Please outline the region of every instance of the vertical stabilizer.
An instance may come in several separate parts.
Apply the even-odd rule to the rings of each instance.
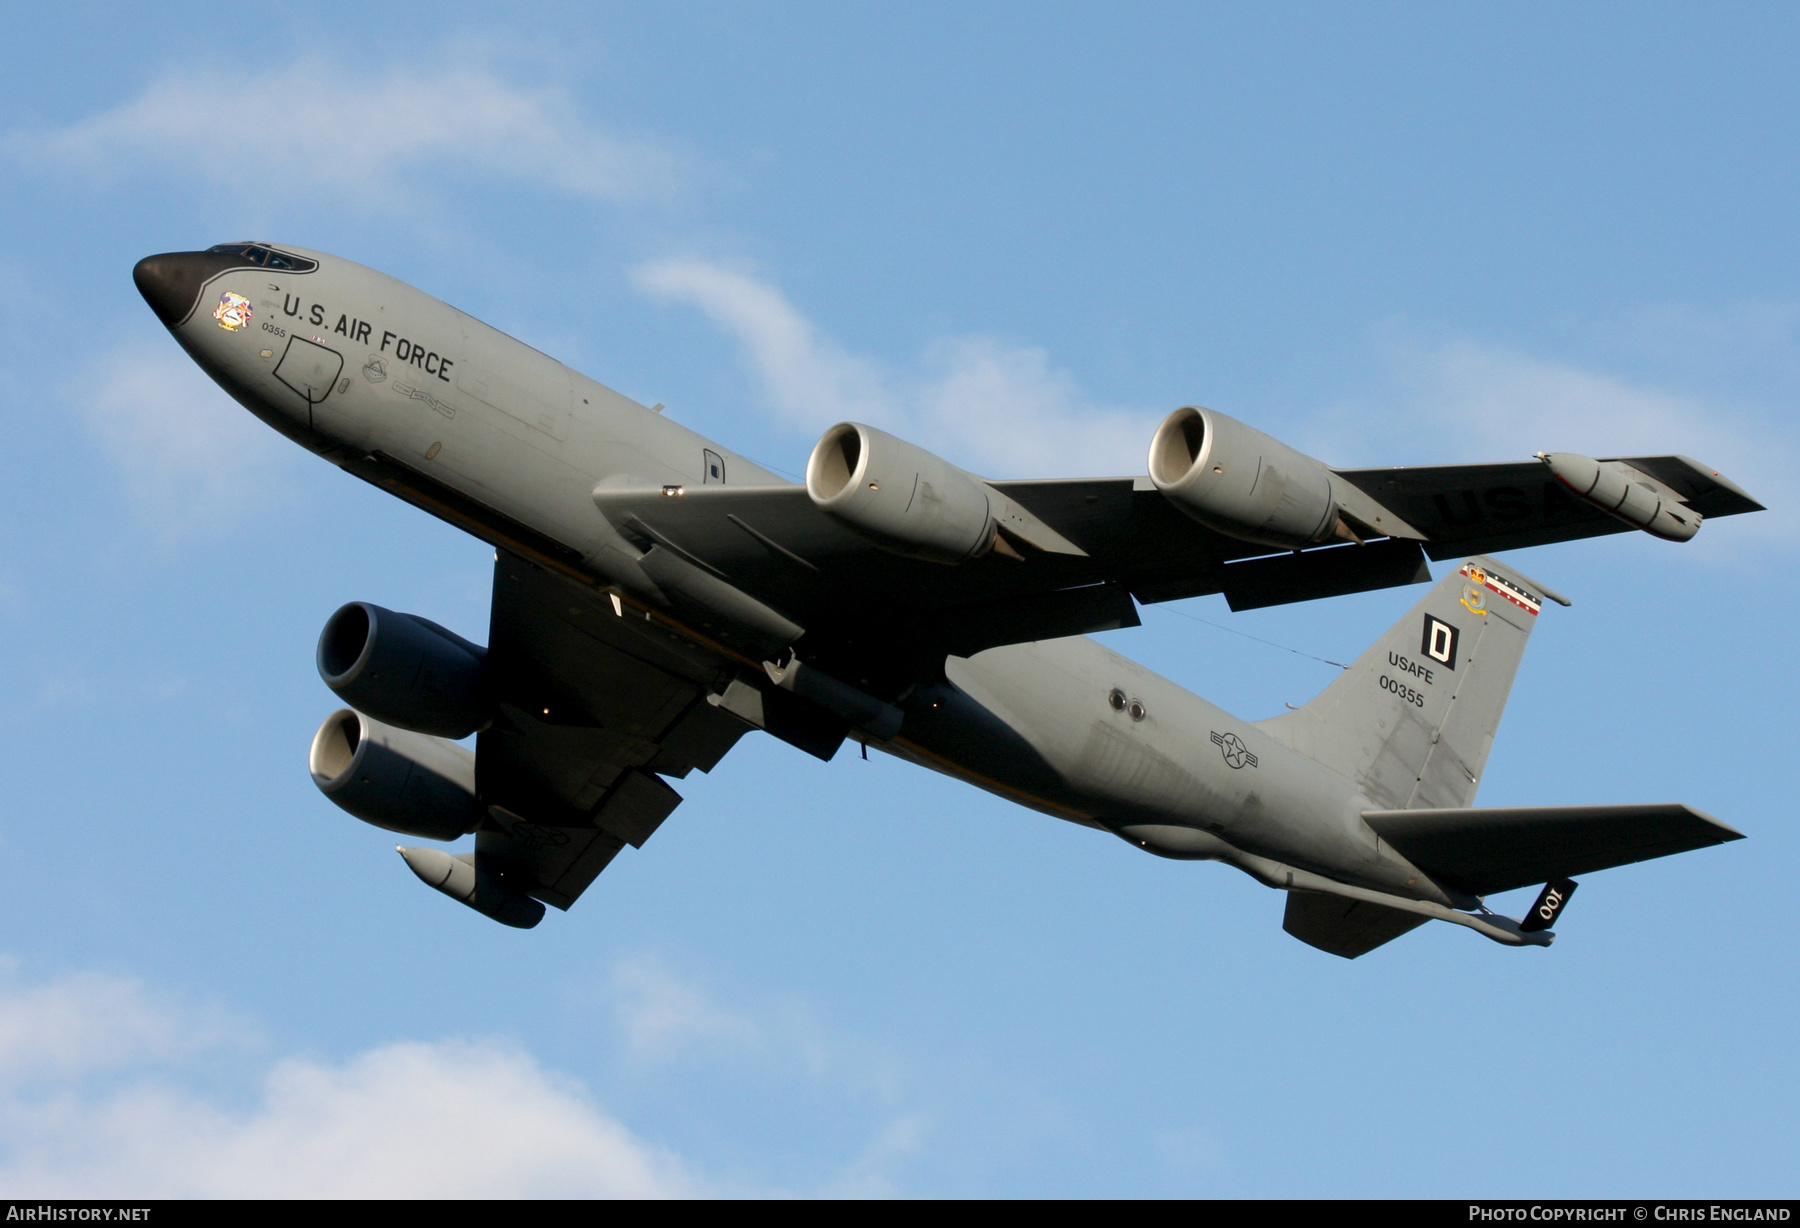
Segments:
[[[1259,724],[1264,730],[1316,761],[1354,780],[1378,807],[1395,810],[1470,806],[1527,641],[1542,604],[1542,588],[1503,564],[1479,555],[1460,564],[1341,676],[1303,708]]]

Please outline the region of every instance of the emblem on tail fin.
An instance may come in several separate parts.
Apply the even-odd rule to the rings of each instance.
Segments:
[[[1483,616],[1487,615],[1485,590],[1491,591],[1534,616],[1541,610],[1541,600],[1517,584],[1470,562],[1464,564],[1459,573],[1469,581],[1464,586],[1462,604],[1473,612]]]
[[[1454,670],[1456,666],[1459,632],[1457,628],[1427,613],[1424,619],[1424,631],[1420,654],[1444,665],[1447,669]]]
[[[1463,586],[1461,604],[1472,613],[1483,617],[1487,616],[1486,595],[1483,588],[1486,578],[1485,571],[1471,564],[1466,564],[1459,572],[1468,580]]]

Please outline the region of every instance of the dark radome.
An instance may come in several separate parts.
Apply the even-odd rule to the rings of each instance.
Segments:
[[[171,328],[181,324],[191,313],[204,283],[220,273],[243,264],[243,258],[222,253],[198,252],[178,252],[154,255],[139,261],[133,271],[133,279],[140,293],[162,322]]]
[[[139,261],[133,269],[133,280],[140,293],[165,325],[173,328],[184,322],[192,312],[204,284],[221,273],[236,268],[260,267],[298,273],[312,272],[318,266],[315,260],[280,252],[262,245],[238,243],[218,245],[201,252],[178,252],[153,255]]]

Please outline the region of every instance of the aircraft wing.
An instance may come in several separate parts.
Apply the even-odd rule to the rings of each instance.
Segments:
[[[993,482],[989,484],[1063,539],[1056,549],[1023,548],[1020,558],[997,550],[951,567],[885,551],[821,511],[800,486],[595,489],[594,501],[611,524],[638,549],[743,592],[807,633],[808,651],[840,659],[872,655],[967,656],[988,647],[1137,625],[1135,605],[1222,592],[1234,610],[1305,600],[1428,580],[1426,560],[1627,531],[1632,526],[1570,495],[1541,463],[1344,470],[1332,472],[1405,522],[1388,538],[1279,552],[1220,533],[1185,515],[1144,477]],[[1720,475],[1684,457],[1631,458],[1630,462],[1709,518],[1759,509],[1760,505]]]
[[[1268,548],[1230,539],[1186,517],[1141,478],[991,483],[1079,549],[1075,554],[1027,549],[1021,559],[996,551],[951,567],[884,551],[816,508],[803,487],[702,487],[669,497],[659,491],[597,490],[600,511],[636,548],[679,559],[753,597],[807,631],[809,650],[817,654],[825,641],[859,639],[885,652],[941,660],[945,652],[966,657],[989,647],[1138,625],[1134,601],[1156,601],[1224,591],[1239,608],[1407,583],[1428,578],[1423,555],[1415,542],[1394,541],[1271,556]]]
[[[477,855],[516,888],[565,910],[625,845],[640,846],[682,799],[663,778],[713,767],[749,726],[708,701],[709,691],[722,690],[720,658],[644,619],[616,615],[605,593],[558,577],[510,553],[497,551],[487,665],[499,702],[499,717],[477,738],[477,783],[490,812],[477,834]]]
[[[1538,462],[1385,468],[1334,471],[1422,532],[1426,551],[1434,561],[1469,553],[1487,553],[1627,531],[1633,526],[1576,498]],[[1653,479],[1707,519],[1761,510],[1762,506],[1734,483],[1703,464],[1683,455],[1601,459],[1603,464],[1622,463]]]

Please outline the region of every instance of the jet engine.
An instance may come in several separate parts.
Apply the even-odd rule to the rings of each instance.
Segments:
[[[346,707],[328,717],[313,738],[308,761],[314,782],[333,802],[361,820],[391,831],[437,840],[453,840],[474,830],[486,813],[475,793],[475,756],[470,750],[441,738],[389,726]]]
[[[484,684],[484,649],[419,616],[393,612],[366,602],[354,602],[341,607],[323,628],[317,650],[317,666],[322,679],[345,703],[401,729],[450,738],[462,738],[486,726],[493,712]]]
[[[1212,529],[1238,539],[1275,547],[1296,548],[1319,543],[1338,535],[1339,516],[1330,472],[1323,464],[1234,419],[1206,408],[1184,407],[1168,417],[1154,435],[1147,465],[1153,484],[1181,510]]]
[[[1678,542],[1690,540],[1698,532],[1703,518],[1674,492],[1622,461],[1601,461],[1573,453],[1536,453],[1552,474],[1580,499],[1656,537]]]
[[[828,515],[890,552],[946,564],[956,564],[988,552],[996,543],[996,516],[983,481],[918,447],[863,424],[841,423],[828,430],[811,451],[806,472],[806,488],[814,504]]]
[[[508,888],[485,867],[481,853],[452,855],[439,848],[400,848],[396,850],[419,878],[429,886],[509,927],[531,929],[542,919],[545,909],[541,902]]]

